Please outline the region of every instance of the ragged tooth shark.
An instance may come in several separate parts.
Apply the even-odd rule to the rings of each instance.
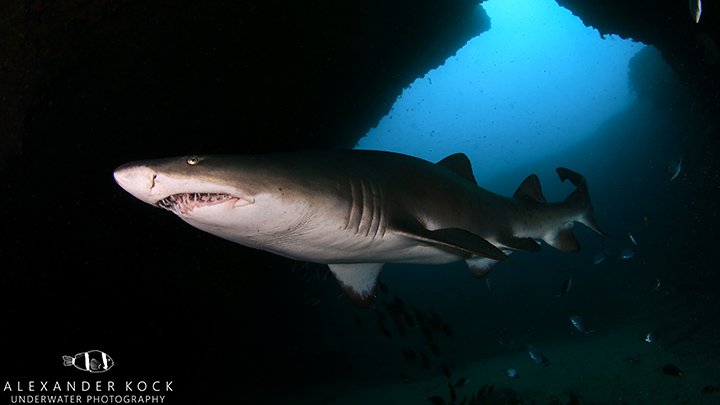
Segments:
[[[449,156],[436,164],[414,157],[390,152],[347,150],[237,156],[225,155],[189,156],[127,163],[115,169],[114,178],[121,187],[141,201],[169,210],[194,227],[234,242],[298,260],[327,264],[349,297],[358,305],[367,305],[371,302],[383,263],[440,264],[465,260],[474,275],[481,277],[513,251],[539,251],[541,240],[562,251],[578,251],[580,245],[572,232],[573,222],[580,222],[600,234],[605,234],[595,221],[585,177],[564,167],[556,169],[561,181],[569,180],[577,188],[561,203],[548,203],[543,195],[538,177],[533,174],[525,179],[512,197],[504,197],[476,185],[469,159],[462,153]]]

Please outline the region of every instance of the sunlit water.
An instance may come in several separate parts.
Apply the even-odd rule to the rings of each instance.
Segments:
[[[357,148],[388,150],[405,153],[435,161],[455,152],[465,152],[473,162],[476,177],[479,182],[518,166],[562,151],[593,134],[600,124],[635,100],[628,83],[628,61],[645,45],[613,36],[601,37],[597,30],[584,26],[580,19],[550,0],[492,0],[482,4],[491,19],[491,29],[470,41],[443,65],[418,79],[405,89],[388,114],[358,143]]]

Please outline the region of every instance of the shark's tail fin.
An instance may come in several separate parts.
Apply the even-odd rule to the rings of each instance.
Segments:
[[[556,168],[561,181],[570,180],[577,188],[566,198],[564,204],[572,214],[570,220],[564,215],[557,227],[550,230],[544,228],[544,234],[540,236],[546,243],[561,251],[572,252],[580,250],[580,246],[572,231],[574,221],[582,223],[601,235],[606,234],[596,222],[585,178],[577,172],[564,168]],[[527,177],[518,188],[513,197],[531,203],[548,204],[543,194],[538,177],[534,174]],[[503,243],[507,246],[515,247],[511,244]],[[519,250],[535,250],[521,248]]]
[[[608,235],[597,223],[595,217],[593,208],[591,203],[586,179],[582,175],[567,168],[560,167],[555,169],[561,181],[569,180],[577,188],[565,200],[566,203],[576,208],[580,214],[577,221],[583,224],[591,229],[601,235]]]

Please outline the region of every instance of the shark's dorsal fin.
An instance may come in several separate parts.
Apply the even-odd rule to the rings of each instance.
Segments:
[[[383,267],[383,263],[355,263],[351,264],[329,264],[329,268],[336,278],[346,294],[353,303],[361,307],[366,307],[372,302],[380,273]]]
[[[455,173],[477,185],[476,179],[474,177],[470,160],[465,154],[461,153],[455,153],[457,154],[450,155],[446,157],[436,164],[445,167],[449,169]]]
[[[468,231],[458,228],[447,228],[430,231],[414,219],[412,220],[407,220],[401,223],[393,223],[392,226],[396,232],[410,238],[433,245],[439,246],[451,251],[459,256],[469,258],[475,256],[485,257],[500,261],[506,260],[508,255],[483,238]]]
[[[538,176],[534,174],[531,174],[522,182],[516,191],[513,196],[515,198],[538,203],[545,203],[547,202],[543,194]]]

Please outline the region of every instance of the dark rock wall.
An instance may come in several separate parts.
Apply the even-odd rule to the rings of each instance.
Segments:
[[[452,2],[422,1],[249,1],[231,2],[83,0],[54,1],[31,0],[0,2],[0,146],[0,168],[13,156],[31,156],[51,150],[69,152],[66,139],[74,139],[81,152],[111,153],[107,146],[120,155],[134,154],[138,157],[195,152],[230,152],[329,147],[350,147],[387,111],[403,87],[450,56],[469,39],[490,27],[486,14],[470,0]],[[656,46],[705,109],[718,111],[720,61],[718,7],[706,1],[700,24],[694,24],[686,1],[557,0],[600,32],[630,38]]]
[[[720,111],[720,25],[720,7],[716,2],[704,1],[700,23],[695,23],[691,15],[689,1],[685,0],[636,1],[616,0],[556,0],[560,5],[570,10],[587,25],[598,29],[601,34],[614,34],[655,46],[681,79],[698,102],[698,107],[703,109],[705,113],[716,114]]]
[[[0,120],[2,163],[12,156],[36,157],[59,151],[143,157],[181,153],[229,152],[351,146],[386,113],[404,86],[450,56],[470,38],[489,28],[489,20],[475,0],[444,2],[430,0],[372,1],[245,1],[32,0],[0,2]]]

